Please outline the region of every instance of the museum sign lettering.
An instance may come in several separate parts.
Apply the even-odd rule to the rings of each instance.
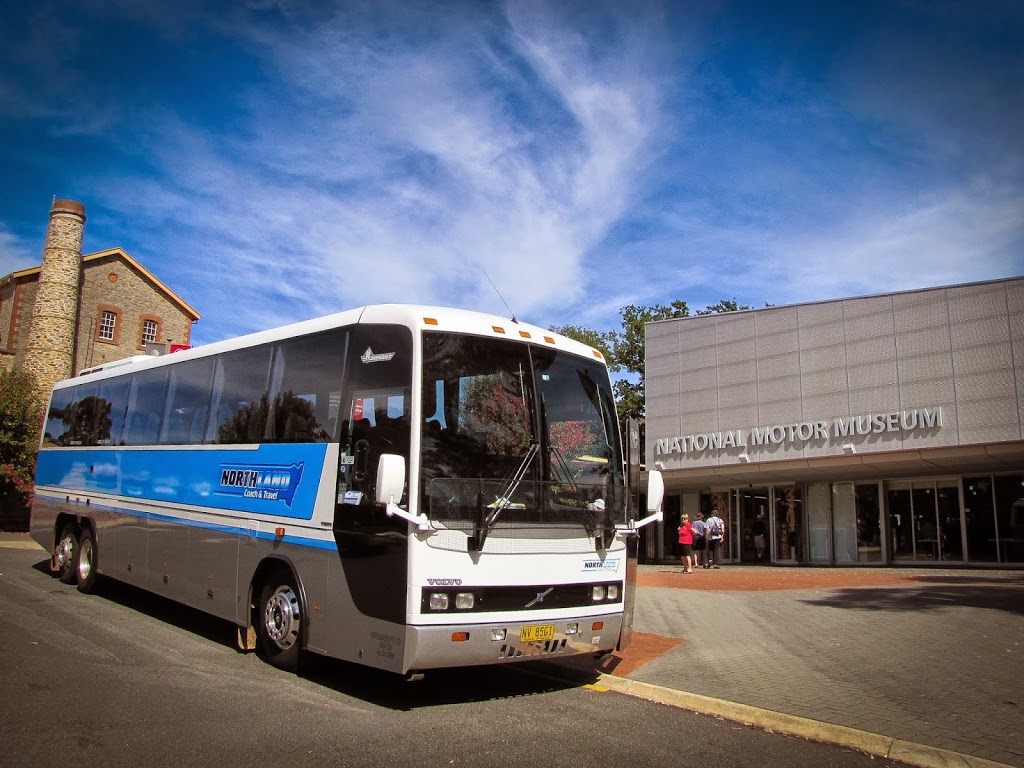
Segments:
[[[842,440],[847,441],[855,437],[866,435],[941,429],[942,425],[942,407],[936,407],[844,417],[837,417],[830,420],[820,420],[725,431],[660,438],[655,439],[655,454],[703,452],[727,448],[742,448],[819,441]]]

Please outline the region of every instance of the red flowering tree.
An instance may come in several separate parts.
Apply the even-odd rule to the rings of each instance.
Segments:
[[[36,382],[32,375],[20,369],[0,369],[0,501],[5,507],[29,504],[31,500],[35,465],[43,408],[38,398]]]

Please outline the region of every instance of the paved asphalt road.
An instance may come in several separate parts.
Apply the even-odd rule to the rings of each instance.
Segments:
[[[0,767],[41,768],[55,765],[132,766],[270,765],[295,766],[587,766],[830,766],[856,768],[898,765],[849,750],[767,732],[635,698],[529,673],[524,664],[434,673],[419,683],[333,661],[321,660],[303,678],[283,673],[233,649],[233,626],[122,585],[110,585],[104,594],[85,596],[48,575],[40,550],[0,543],[0,605],[7,633],[0,650]]]

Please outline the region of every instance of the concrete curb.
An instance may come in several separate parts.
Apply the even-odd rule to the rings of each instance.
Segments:
[[[11,549],[34,550],[45,551],[37,543],[31,540],[0,540],[0,549]]]
[[[969,755],[901,740],[852,728],[795,716],[672,689],[652,684],[599,673],[599,681],[592,684],[631,696],[753,726],[769,731],[849,748],[871,755],[895,760],[920,768],[1013,768],[1008,765]],[[570,673],[568,677],[578,682],[578,676]]]

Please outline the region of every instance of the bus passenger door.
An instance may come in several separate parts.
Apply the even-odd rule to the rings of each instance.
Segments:
[[[346,383],[341,401],[342,426],[339,442],[339,468],[333,529],[348,588],[357,609],[364,615],[404,624],[408,549],[408,521],[388,515],[384,506],[375,503],[378,464],[383,454],[401,454],[410,466],[411,393],[411,334],[406,328],[391,326],[359,326],[353,333]],[[408,481],[405,493],[398,505],[408,504]]]

